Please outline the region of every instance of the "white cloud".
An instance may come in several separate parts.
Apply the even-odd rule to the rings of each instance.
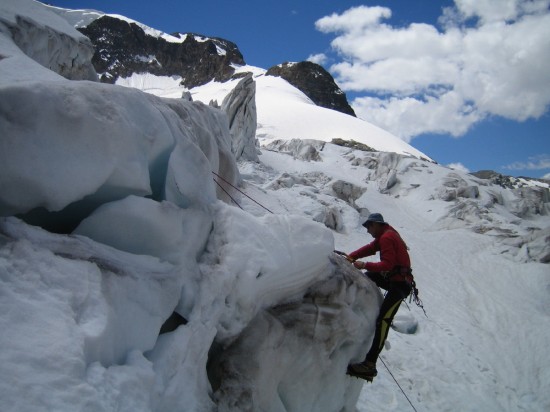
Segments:
[[[513,0],[455,0],[456,8],[463,19],[473,18],[478,18],[481,23],[508,21],[516,20],[520,15],[547,11],[548,7],[548,2],[544,0],[529,0],[525,1]]]
[[[461,163],[451,163],[446,166],[452,169],[457,170],[468,173],[471,171]]]
[[[324,65],[327,61],[327,57],[325,54],[322,53],[311,55],[306,60],[320,65]]]
[[[385,18],[386,19],[391,17],[391,10],[384,7],[375,6],[375,7],[360,6],[358,7],[352,8],[339,15],[335,13],[317,20],[315,24],[317,29],[325,33],[336,32],[360,32],[370,26],[378,26],[381,20]]]
[[[392,97],[388,98],[364,97],[355,99],[352,105],[356,113],[361,113],[363,118],[393,133],[409,143],[411,136],[419,135],[429,130],[434,133],[450,134],[457,137],[465,133],[470,125],[480,120],[479,113],[472,107],[462,100],[461,96],[453,91],[449,91],[436,97],[426,96],[423,100],[412,97]]]
[[[513,170],[535,170],[550,169],[550,155],[546,154],[542,154],[540,155],[531,157],[525,162],[515,162],[509,165],[503,166],[504,169]]]
[[[440,21],[444,24],[442,31],[432,25],[415,23],[405,27],[394,27],[383,21],[391,17],[391,10],[386,8],[361,6],[349,9],[343,13],[324,17],[316,22],[317,29],[326,33],[336,33],[331,45],[341,60],[329,68],[342,90],[366,94],[351,103],[357,115],[407,140],[422,133],[449,133],[455,136],[462,135],[475,123],[492,114],[519,121],[540,117],[550,106],[550,71],[547,64],[550,60],[550,0],[455,0],[455,7],[445,9]]]

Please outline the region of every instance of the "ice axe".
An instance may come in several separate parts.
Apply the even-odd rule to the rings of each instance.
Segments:
[[[334,254],[335,253],[339,255],[344,256],[349,262],[353,263],[356,259],[354,259],[344,252],[338,250],[334,250]]]

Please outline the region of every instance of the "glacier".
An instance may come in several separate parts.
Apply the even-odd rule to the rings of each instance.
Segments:
[[[302,383],[293,373],[272,377],[269,369],[258,371],[253,360],[230,367],[221,366],[252,351],[235,343],[259,332],[266,322],[278,331],[264,337],[267,346],[288,336],[288,353],[298,357],[302,344],[301,330],[310,328],[310,323],[284,326],[271,311],[282,310],[281,318],[295,317],[302,300],[328,299],[326,320],[316,328],[326,336],[339,318],[333,314],[335,304],[364,326],[355,341],[348,338],[358,323],[340,325],[340,335],[325,342],[309,335],[310,346],[316,345],[315,358],[325,361],[327,370],[344,370],[351,357],[359,357],[372,329],[381,294],[366,280],[333,257],[334,240],[329,229],[300,216],[284,215],[255,216],[227,204],[232,189],[216,185],[213,175],[223,177],[224,184],[237,185],[240,179],[236,158],[258,156],[255,145],[254,84],[248,76],[243,91],[223,101],[222,109],[186,99],[167,99],[131,89],[68,76],[64,68],[70,66],[74,50],[87,42],[73,32],[74,42],[65,41],[71,30],[57,28],[58,16],[35,2],[6,2],[1,15],[14,16],[2,25],[2,41],[12,47],[1,63],[0,106],[1,149],[0,210],[2,304],[4,333],[1,341],[2,410],[34,410],[39,404],[49,410],[112,410],[113,405],[132,410],[214,410],[225,407],[239,410],[288,403],[306,389],[314,399],[325,388],[313,381]],[[333,400],[333,406],[353,408],[361,387],[340,375],[340,397]],[[271,387],[260,387],[253,399],[239,399],[246,386],[234,373],[246,373],[249,380],[270,379]],[[19,37],[37,39],[54,38],[45,58],[22,47]],[[34,78],[21,81],[21,70],[13,72],[13,62],[27,57],[41,64],[29,64]],[[161,329],[175,311],[182,321],[176,330]],[[349,294],[366,294],[373,297],[357,305]],[[322,402],[305,399],[294,407],[309,406],[316,409]],[[322,286],[342,277],[334,288]],[[323,312],[323,303],[309,304]]]
[[[548,184],[518,180],[518,188],[506,188],[462,172],[445,168],[390,134],[355,118],[320,108],[281,79],[267,77],[264,70],[246,66],[236,70],[253,74],[243,79],[185,89],[177,79],[135,74],[113,86],[97,83],[89,64],[89,43],[72,25],[101,15],[91,11],[62,11],[28,0],[6,0],[0,6],[0,310],[0,400],[3,411],[105,411],[124,410],[157,411],[179,410],[354,411],[412,409],[391,377],[396,377],[416,407],[427,410],[540,410],[549,409],[550,358],[545,347],[550,321],[548,262],[550,230]],[[369,241],[360,227],[366,213],[380,211],[406,238],[428,317],[414,307],[402,306],[391,331],[378,377],[371,386],[345,375],[347,362],[360,360],[368,348],[382,296],[375,286],[332,250],[350,251]],[[365,151],[330,143],[334,137],[358,141],[375,150]],[[27,47],[45,36],[55,38],[48,53]],[[166,327],[176,312],[179,322]]]

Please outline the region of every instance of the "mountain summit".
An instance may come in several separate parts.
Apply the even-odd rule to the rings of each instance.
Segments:
[[[176,33],[172,35],[156,36],[151,34],[135,22],[105,15],[78,29],[91,40],[95,47],[95,51],[92,61],[103,82],[113,83],[120,77],[128,77],[135,73],[150,73],[162,76],[178,75],[182,77],[182,85],[191,88],[204,84],[212,80],[223,82],[231,78],[234,73],[233,65],[244,65],[243,57],[236,45],[226,40],[206,37],[191,33]],[[201,64],[197,65],[198,60]]]
[[[236,44],[227,40],[190,33],[175,33],[170,35],[162,33],[136,22],[119,16],[103,15],[98,14],[96,19],[81,24],[78,30],[89,38],[95,47],[95,52],[92,61],[103,82],[114,83],[120,78],[130,77],[134,74],[148,73],[160,76],[180,76],[182,85],[190,89],[205,84],[211,81],[224,82],[235,76],[235,67],[246,65],[243,57]],[[265,75],[280,76],[308,96],[316,105],[341,112],[355,117],[355,113],[347,101],[345,94],[336,84],[332,76],[321,66],[311,62],[304,61],[297,63],[284,63],[268,69]]]
[[[338,87],[333,78],[323,67],[315,63],[306,61],[295,63],[285,63],[272,67],[266,71],[266,75],[278,76],[288,81],[289,83],[303,92],[316,104],[323,107],[341,112],[356,117],[355,113],[348,102],[345,93]]]

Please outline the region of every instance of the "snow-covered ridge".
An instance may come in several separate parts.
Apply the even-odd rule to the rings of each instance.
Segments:
[[[276,139],[315,139],[329,142],[335,139],[354,140],[365,144],[379,151],[394,152],[428,160],[432,160],[423,153],[389,133],[365,121],[328,109],[317,106],[303,93],[281,78],[265,75],[265,70],[251,66],[239,66],[236,72],[252,72],[256,85],[256,100],[258,129],[256,133],[260,143],[267,144]],[[213,81],[203,86],[188,89],[180,85],[177,78],[157,76],[149,74],[134,74],[129,78],[122,78],[117,80],[116,84],[138,88],[152,94],[168,97],[180,97],[184,92],[189,92],[193,99],[207,103],[214,101],[221,102],[225,97],[238,83],[239,79],[221,83]]]
[[[24,2],[20,4],[12,0],[7,0],[0,4],[0,27],[3,63],[1,69],[0,84],[18,81],[24,82],[35,79],[42,70],[38,65],[51,69],[42,75],[52,80],[59,78],[54,73],[69,79],[82,80],[96,80],[97,76],[90,60],[93,53],[93,47],[90,41],[62,18],[50,12],[42,5],[36,2]]]
[[[126,22],[135,24],[144,30],[145,33],[153,37],[162,38],[168,42],[181,43],[186,40],[186,36],[178,34],[177,36],[171,35],[150,27],[140,22],[122,15],[109,13],[104,13],[100,11],[85,9],[68,9],[51,6],[47,6],[54,12],[62,17],[70,23],[73,27],[78,28],[86,27],[95,20],[96,20],[104,16],[112,17]]]
[[[170,43],[183,43],[190,34],[198,42],[202,42],[213,39],[197,34],[179,33],[169,34],[153,28],[135,20],[122,15],[110,13],[104,13],[99,11],[87,9],[76,10],[70,9],[66,9],[52,6],[48,6],[52,11],[61,16],[71,24],[75,28],[80,28],[85,27],[94,21],[104,16],[112,17],[126,22],[130,24],[135,24],[141,28],[147,35],[157,38],[161,38]],[[222,48],[220,43],[216,43],[219,55],[224,55],[228,52]]]

